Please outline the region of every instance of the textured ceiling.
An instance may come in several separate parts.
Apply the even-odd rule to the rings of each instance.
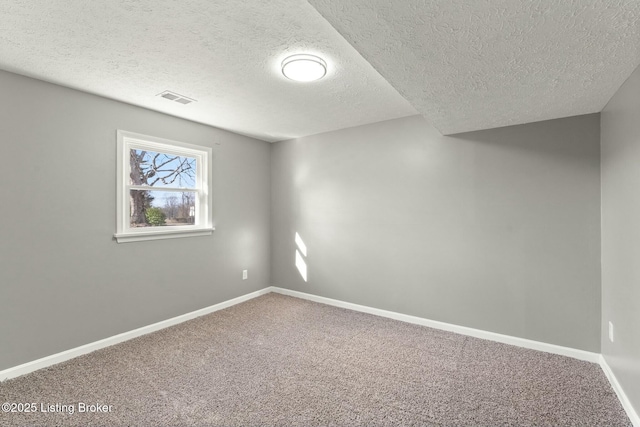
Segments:
[[[599,112],[640,62],[640,0],[437,0],[433,1],[419,0],[308,0],[427,120],[444,134],[448,134],[590,113]]]
[[[62,1],[0,0],[0,68],[149,108],[269,141],[291,138],[415,114],[416,110],[386,82],[356,50],[348,43],[304,0],[236,1],[186,0],[66,0]],[[279,65],[285,56],[302,52],[320,54],[329,64],[327,76],[318,82],[303,84],[290,81],[281,74]],[[155,96],[167,89],[198,101],[188,105],[183,105]]]
[[[30,0],[0,0],[0,68],[119,100],[270,141],[303,136],[420,113],[445,134],[537,121],[600,111],[640,61],[640,0],[348,0],[213,0],[66,0],[42,2]],[[309,84],[295,83],[283,77],[278,67],[284,57],[297,53],[319,54],[330,64],[326,78]],[[194,104],[183,105],[155,96],[166,89],[197,100]]]

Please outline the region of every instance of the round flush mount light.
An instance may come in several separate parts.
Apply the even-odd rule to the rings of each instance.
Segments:
[[[305,54],[297,54],[285,58],[282,63],[282,72],[284,76],[294,81],[307,82],[318,80],[325,76],[327,69],[327,65],[325,61],[317,56]]]

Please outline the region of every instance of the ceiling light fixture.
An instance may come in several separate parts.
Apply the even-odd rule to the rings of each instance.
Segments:
[[[283,60],[282,65],[282,72],[284,76],[292,80],[303,82],[308,82],[318,80],[326,75],[327,65],[325,61],[317,56],[305,54],[299,54],[290,56]]]

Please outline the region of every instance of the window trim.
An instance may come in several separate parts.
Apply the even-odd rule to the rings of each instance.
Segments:
[[[114,236],[118,243],[211,235],[215,228],[213,224],[213,202],[211,194],[212,182],[212,148],[121,130],[117,130],[117,168],[116,232]],[[177,155],[185,155],[196,158],[196,217],[199,221],[193,225],[168,226],[154,228],[148,227],[134,228],[130,227],[129,175],[130,171],[129,152],[133,148],[142,148],[159,152]]]

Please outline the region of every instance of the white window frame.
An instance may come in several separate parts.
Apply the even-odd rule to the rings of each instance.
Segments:
[[[211,190],[212,186],[212,148],[185,143],[126,131],[117,130],[117,227],[114,236],[118,243],[211,235],[214,230],[213,223]],[[130,227],[130,189],[141,187],[130,184],[130,149],[140,149],[176,155],[192,157],[196,159],[196,207],[195,224],[189,225],[152,227]],[[184,189],[160,187],[156,190],[180,192]],[[144,187],[154,191],[155,187]]]

